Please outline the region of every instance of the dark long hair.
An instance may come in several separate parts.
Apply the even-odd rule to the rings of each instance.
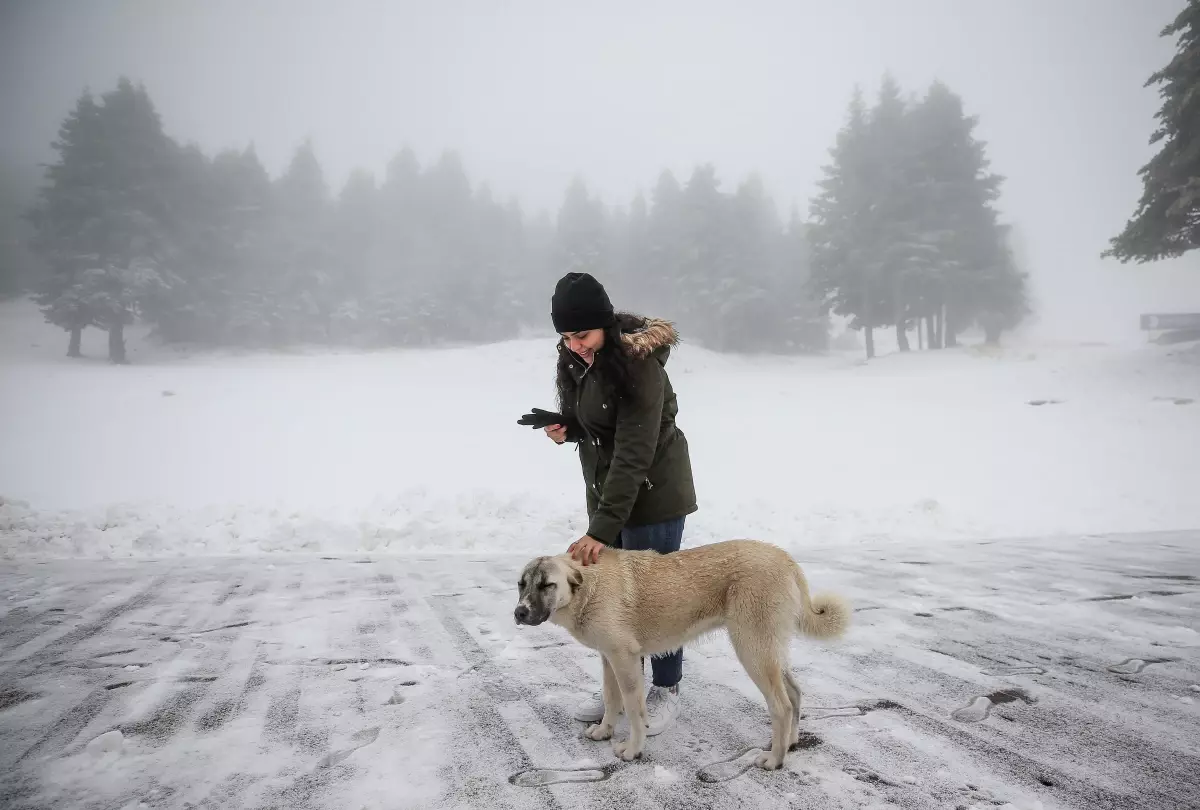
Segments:
[[[631,325],[629,316],[620,314],[614,324],[604,329],[605,340],[603,346],[594,356],[590,374],[597,375],[607,394],[621,400],[626,400],[633,394],[629,367],[632,361],[622,337],[623,331]],[[560,348],[556,372],[556,391],[560,412],[565,414],[574,410],[578,384],[568,368],[571,363],[579,362],[560,339]]]

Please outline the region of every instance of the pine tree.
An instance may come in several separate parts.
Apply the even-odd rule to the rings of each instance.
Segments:
[[[1200,246],[1200,0],[1188,0],[1187,5],[1161,33],[1164,38],[1178,36],[1177,52],[1169,64],[1151,76],[1144,85],[1159,84],[1163,103],[1156,115],[1159,125],[1150,138],[1150,144],[1162,143],[1160,150],[1139,172],[1143,182],[1143,193],[1133,217],[1102,255],[1114,257],[1123,263],[1133,261],[1140,263],[1179,256]]]
[[[92,324],[109,331],[109,357],[113,363],[126,363],[123,329],[137,317],[142,303],[164,285],[164,273],[174,260],[173,235],[179,224],[173,218],[172,195],[176,183],[178,147],[164,134],[160,119],[145,89],[122,77],[116,89],[103,95],[99,104],[86,91],[61,126],[58,138],[52,145],[60,158],[46,169],[46,183],[30,218],[36,230],[34,245],[50,267],[37,296],[47,321],[71,332],[68,354],[77,357],[82,329]]]
[[[58,161],[46,168],[46,185],[41,189],[39,201],[29,212],[29,220],[35,231],[33,246],[46,263],[48,271],[37,290],[37,299],[48,322],[67,330],[70,334],[67,356],[80,357],[81,331],[97,321],[88,303],[79,293],[78,286],[82,273],[93,261],[90,257],[99,238],[89,229],[91,213],[103,207],[103,195],[100,181],[103,162],[100,146],[100,108],[89,91],[85,91],[60,126],[57,139],[50,145],[59,155]]]
[[[217,222],[218,206],[212,164],[198,147],[190,146],[174,151],[172,181],[165,196],[170,213],[170,228],[163,238],[171,259],[160,266],[163,283],[147,293],[141,307],[141,317],[152,325],[156,337],[169,342],[189,341],[210,343],[227,306],[229,257],[219,237]]]
[[[807,224],[803,221],[794,206],[782,239],[781,275],[777,289],[773,293],[785,306],[782,321],[782,342],[789,350],[805,352],[822,352],[829,348],[829,321],[827,313],[823,312],[820,303],[811,296],[810,283],[812,272],[812,253],[809,241]]]
[[[961,98],[937,81],[911,115],[910,143],[915,144],[910,173],[917,217],[918,240],[928,248],[922,253],[917,285],[920,315],[930,324],[930,347],[954,346],[957,334],[970,325],[986,301],[983,278],[994,271],[993,264],[1003,237],[993,205],[1003,178],[990,172],[984,144],[973,135],[978,117],[965,115]]]
[[[459,325],[456,331],[461,338],[477,342],[493,342],[513,336],[517,328],[514,266],[510,262],[518,262],[519,240],[510,233],[512,211],[496,202],[488,185],[480,184],[471,201],[466,238],[468,270],[463,280],[463,286],[457,296],[455,316]],[[520,224],[518,208],[516,226]]]
[[[531,276],[530,269],[537,266],[531,251],[531,242],[520,203],[512,196],[504,206],[495,205],[488,216],[492,226],[488,231],[492,243],[484,248],[495,257],[497,278],[500,291],[498,299],[492,302],[491,313],[495,333],[489,337],[494,340],[516,335],[524,321],[524,313],[529,309],[532,297],[527,280]]]
[[[406,147],[389,162],[379,194],[381,236],[379,258],[372,266],[369,281],[369,304],[365,316],[370,325],[370,341],[378,345],[400,345],[407,341],[416,304],[416,269],[422,240],[428,238],[420,220],[421,192],[421,168],[413,151]]]
[[[475,329],[480,289],[472,284],[475,244],[462,237],[471,229],[473,217],[472,190],[459,154],[448,150],[421,178],[420,191],[418,247],[413,278],[417,291],[416,305],[413,317],[416,339],[423,344]]]
[[[867,239],[867,272],[873,280],[871,319],[874,326],[895,325],[899,350],[908,352],[907,328],[912,312],[914,270],[926,256],[920,237],[910,169],[912,146],[909,129],[909,115],[898,84],[889,73],[883,77],[877,103],[868,116],[864,152],[865,170],[869,179],[866,192],[872,200],[863,216]]]
[[[381,209],[378,192],[373,174],[363,170],[355,170],[349,176],[337,200],[332,230],[335,270],[332,275],[330,294],[332,303],[331,330],[336,341],[359,340],[367,329],[365,322],[366,301],[369,295],[369,280],[379,250]]]
[[[711,163],[696,167],[683,190],[681,200],[682,249],[673,263],[678,274],[673,280],[679,300],[678,318],[697,339],[717,350],[722,350],[726,339],[719,319],[722,306],[732,298],[732,279],[736,274],[731,234],[732,221],[729,197],[720,191],[715,168]]]
[[[809,285],[813,295],[821,304],[821,312],[850,317],[850,327],[864,331],[867,358],[875,357],[873,330],[879,325],[879,281],[876,269],[870,213],[874,200],[870,185],[872,178],[869,148],[867,113],[861,90],[855,88],[844,125],[831,152],[831,162],[823,167],[824,178],[818,184],[820,190],[810,203],[810,226],[807,234],[812,253],[812,274]]]
[[[760,176],[752,175],[741,183],[725,207],[727,221],[723,227],[730,259],[727,275],[718,282],[716,307],[710,318],[713,348],[740,351],[769,349],[780,344],[784,312],[795,304],[782,298],[782,228],[772,201],[768,197]]]
[[[1003,333],[1017,327],[1032,310],[1027,283],[1027,274],[1021,270],[1011,243],[1011,227],[997,225],[995,241],[990,245],[990,254],[982,265],[983,270],[977,276],[977,300],[975,304],[975,321],[984,332],[985,342],[991,345],[998,344]]]
[[[332,224],[332,203],[328,186],[310,141],[306,140],[296,151],[286,171],[274,184],[273,208],[278,213],[273,222],[272,246],[276,262],[273,268],[272,308],[265,312],[272,341],[278,347],[295,341],[314,340],[328,341],[335,304],[335,260],[331,246]]]
[[[218,154],[212,163],[212,185],[215,204],[215,239],[220,246],[225,268],[216,274],[224,291],[214,325],[216,332],[212,337],[215,342],[261,346],[269,343],[268,313],[275,308],[275,266],[272,240],[275,224],[274,191],[268,174],[252,145],[240,152],[230,150]]]
[[[660,312],[671,318],[678,318],[680,301],[675,293],[680,286],[683,261],[687,247],[684,223],[683,194],[682,187],[672,172],[665,170],[660,175],[651,194],[643,265],[644,269],[639,286],[642,300],[647,311]]]
[[[973,325],[982,325],[989,334],[1014,327],[1029,313],[1024,274],[1017,266],[1008,247],[1008,228],[1001,223],[995,206],[1003,179],[990,171],[985,144],[973,134],[979,119],[965,114],[961,98],[940,82],[934,84],[912,114],[912,139],[918,147],[913,160],[913,176],[921,238],[930,248],[920,274],[921,314],[930,320],[930,348],[956,345],[958,333]]]
[[[647,306],[652,295],[651,288],[654,282],[654,268],[649,266],[649,210],[644,195],[639,192],[633,197],[627,210],[620,212],[620,217],[614,217],[610,239],[613,246],[613,258],[612,267],[605,283],[614,299],[625,302],[627,308],[648,311]]]
[[[591,196],[583,180],[577,176],[572,181],[566,191],[556,222],[556,242],[553,273],[556,277],[568,272],[586,272],[601,279],[608,275],[610,264],[610,231],[607,211],[600,200]]]

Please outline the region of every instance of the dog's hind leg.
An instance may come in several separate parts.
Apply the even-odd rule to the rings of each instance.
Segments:
[[[606,659],[611,667],[620,690],[621,696],[630,727],[629,739],[623,742],[614,740],[613,749],[616,756],[625,761],[630,761],[642,755],[646,737],[646,707],[643,669],[639,655],[623,653],[614,654]]]
[[[765,698],[771,719],[772,735],[770,751],[757,756],[755,765],[768,771],[782,768],[784,757],[793,740],[795,723],[794,708],[786,685],[785,671],[775,640],[761,629],[749,630],[743,627],[736,630],[731,626],[730,637],[740,662]]]
[[[623,709],[622,693],[615,673],[607,657],[602,655],[603,667],[603,690],[604,714],[600,722],[589,727],[585,733],[588,738],[598,741],[610,739],[619,716]]]
[[[785,660],[783,668],[784,684],[791,702],[793,715],[791,731],[789,738],[789,748],[799,743],[799,729],[802,699],[802,692],[799,685]]]

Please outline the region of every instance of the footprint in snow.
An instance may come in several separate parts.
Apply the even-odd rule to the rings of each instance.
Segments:
[[[1041,675],[1047,672],[1041,667],[1029,665],[1005,665],[981,670],[981,674],[1000,677],[1019,675]]]
[[[755,747],[744,750],[733,758],[708,764],[699,769],[696,774],[697,779],[702,782],[712,784],[728,781],[741,775],[754,766],[757,756],[762,753],[762,749]]]
[[[597,768],[565,769],[536,768],[516,773],[509,777],[509,782],[515,786],[524,787],[541,787],[556,784],[582,782],[596,782],[606,780],[610,774],[608,770]]]
[[[1108,670],[1114,673],[1121,674],[1139,674],[1148,666],[1152,664],[1167,663],[1171,659],[1150,659],[1130,658],[1119,664],[1109,666]]]
[[[891,787],[898,787],[898,784],[869,769],[856,766],[848,766],[843,769],[843,771],[858,781],[873,784],[890,786]]]
[[[399,686],[394,688],[393,693],[390,699],[386,701],[384,705],[398,705],[404,703],[406,699],[400,692],[400,687],[409,687],[417,685],[417,681],[404,681],[399,684]]]
[[[952,719],[961,722],[980,722],[988,717],[993,706],[1013,702],[1019,700],[1032,705],[1036,700],[1020,689],[1010,688],[1011,689],[998,690],[988,695],[975,698],[971,703],[951,713]]]
[[[348,748],[330,752],[318,762],[317,768],[327,768],[342,762],[357,750],[376,741],[380,731],[380,727],[373,727],[355,733],[351,738],[352,746]]]

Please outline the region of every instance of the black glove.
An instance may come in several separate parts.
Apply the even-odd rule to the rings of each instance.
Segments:
[[[535,429],[539,429],[544,428],[550,425],[566,425],[565,417],[561,414],[544,410],[539,408],[533,408],[531,413],[524,414],[516,423],[520,425],[527,425]]]

